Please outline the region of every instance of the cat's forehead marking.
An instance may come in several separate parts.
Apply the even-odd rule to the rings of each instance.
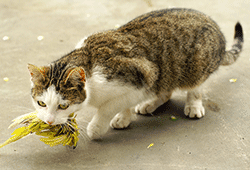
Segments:
[[[56,86],[52,85],[50,86],[45,90],[43,91],[42,95],[36,97],[37,101],[38,100],[44,101],[47,105],[56,104],[64,104],[68,103],[68,100],[63,100],[63,98],[61,94],[57,92],[55,87]]]
[[[59,86],[61,80],[63,79],[64,75],[68,69],[67,64],[68,63],[59,62],[58,63],[54,63],[50,65],[50,71],[49,75],[50,83],[49,81],[48,86],[50,86],[54,85],[55,89],[58,90],[59,90],[60,86],[60,84]]]

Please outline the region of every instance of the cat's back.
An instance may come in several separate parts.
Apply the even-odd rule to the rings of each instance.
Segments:
[[[169,9],[166,9],[154,11],[144,14],[132,20],[118,29],[118,31],[125,32],[133,31],[134,30],[143,28],[148,27],[148,28],[152,27],[156,27],[165,26],[173,27],[192,28],[207,25],[209,25],[214,28],[219,30],[219,28],[217,24],[208,16],[201,12],[192,9],[180,8],[173,8]]]
[[[225,39],[218,26],[210,17],[200,12],[190,9],[182,9],[174,8],[155,11],[147,13],[136,18],[117,29],[103,32],[92,35],[85,41],[86,45],[81,50],[87,51],[89,57],[84,58],[85,68],[90,67],[86,70],[91,70],[96,65],[100,66],[108,70],[105,74],[109,75],[110,79],[116,78],[120,78],[121,72],[127,72],[132,70],[124,69],[121,63],[127,63],[124,65],[131,65],[128,68],[136,67],[136,70],[144,70],[144,68],[140,68],[138,62],[141,61],[141,65],[145,65],[145,61],[158,70],[157,74],[158,78],[156,83],[159,87],[167,85],[173,87],[193,87],[202,82],[213,72],[219,67],[221,59],[225,52]]]
[[[157,63],[162,73],[159,78],[162,79],[169,80],[166,84],[172,84],[172,86],[187,87],[194,86],[202,82],[213,72],[217,70],[225,53],[225,39],[218,25],[208,16],[198,11],[192,9],[175,8],[171,9],[167,9],[150,12],[140,16],[129,22],[116,30],[124,34],[132,35],[137,38],[139,46],[145,50],[143,51],[149,51],[146,56],[150,60]]]
[[[204,42],[213,39],[217,40],[214,43],[225,45],[225,40],[224,36],[220,30],[219,26],[207,15],[201,12],[192,9],[178,8],[173,8],[171,9],[166,9],[154,11],[147,13],[136,18],[127,23],[116,30],[117,31],[128,35],[129,34],[139,38],[142,38],[147,41],[151,43],[157,41],[173,41],[177,42],[177,46],[186,48],[190,47],[183,47],[187,44],[189,45],[192,40],[193,43],[195,39],[203,38],[205,35],[208,40],[204,38]]]

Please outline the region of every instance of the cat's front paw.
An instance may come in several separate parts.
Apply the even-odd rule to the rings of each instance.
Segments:
[[[203,106],[201,105],[188,105],[188,103],[185,107],[184,112],[185,115],[190,117],[191,118],[202,118],[205,114],[205,110]]]
[[[104,134],[108,131],[108,128],[101,127],[91,122],[90,122],[88,126],[87,127],[87,134],[90,138],[91,139],[95,139],[93,140],[97,139],[101,139]]]
[[[135,108],[135,112],[141,114],[149,114],[154,112],[158,107],[159,106],[154,104],[156,103],[152,102],[144,102],[146,103],[138,104]]]
[[[111,121],[110,124],[111,127],[117,129],[123,129],[128,127],[131,122],[133,118],[130,117],[133,115],[129,114],[127,115],[122,113],[118,113]],[[135,114],[134,116],[136,116]]]

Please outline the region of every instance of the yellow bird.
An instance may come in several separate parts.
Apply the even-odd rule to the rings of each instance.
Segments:
[[[72,146],[75,148],[79,139],[78,137],[79,133],[78,125],[77,125],[75,117],[77,116],[74,113],[70,114],[68,119],[66,123],[65,124],[53,125],[49,125],[44,122],[38,118],[37,117],[37,113],[36,111],[31,113],[20,116],[13,120],[13,123],[8,127],[11,128],[15,127],[18,125],[26,125],[17,129],[11,134],[14,135],[2,144],[0,144],[0,148],[6,145],[16,141],[28,135],[33,133],[40,136],[44,136],[40,140],[46,144],[51,146],[51,147],[56,145],[63,144],[63,146],[67,145]]]

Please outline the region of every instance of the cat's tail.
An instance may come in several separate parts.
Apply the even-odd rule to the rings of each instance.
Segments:
[[[221,65],[230,65],[234,63],[237,59],[238,58],[240,53],[242,50],[243,43],[244,41],[243,36],[243,32],[241,24],[238,21],[236,25],[235,26],[234,42],[231,49],[227,51],[226,52],[226,53],[222,61],[221,60]]]

